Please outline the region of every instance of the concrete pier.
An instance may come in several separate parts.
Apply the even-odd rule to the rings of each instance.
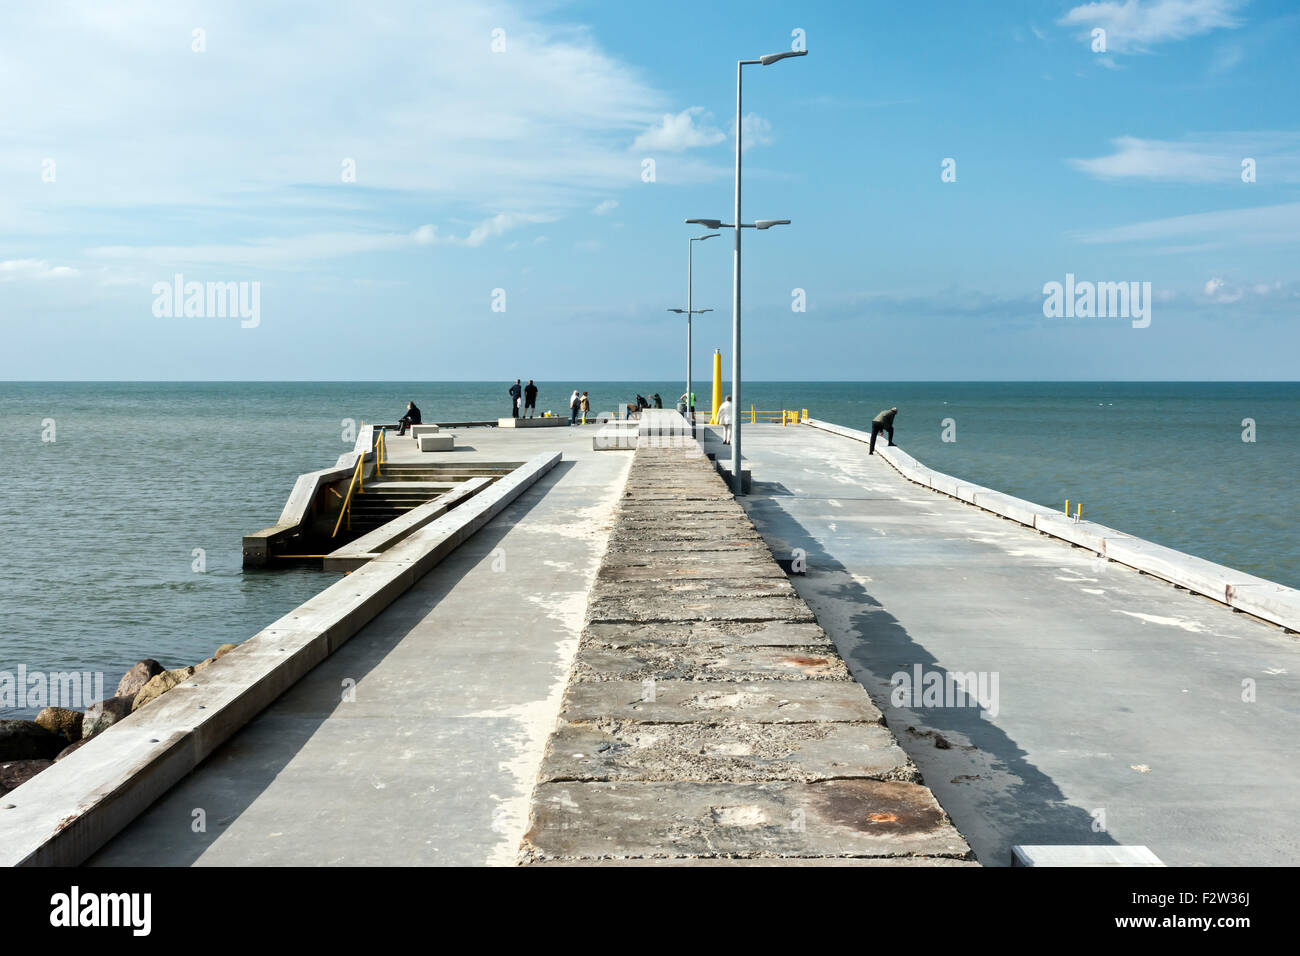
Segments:
[[[1291,756],[1300,696],[1300,644],[1294,634],[1156,578],[1157,574],[1235,601],[1238,596],[1286,620],[1296,593],[1089,523],[1068,527],[1048,511],[894,457],[929,485],[910,480],[843,429],[753,424],[744,433],[753,494],[734,500],[675,412],[653,410],[603,442],[597,428],[462,428],[449,458],[468,476],[443,512],[435,499],[357,541],[352,574],[9,794],[0,821],[0,850],[8,863],[89,861],[99,865],[742,864],[939,865],[1010,865],[1014,846],[1033,849],[1035,859],[1081,858],[1055,848],[1085,846],[1104,859],[1153,859],[1170,865],[1289,864],[1300,854],[1300,768]],[[388,438],[393,472],[425,459],[412,438]],[[926,699],[920,689],[932,675],[944,688],[970,677],[974,697]],[[300,479],[289,505],[317,492],[323,471]],[[1106,547],[1134,564],[1149,562],[1149,575],[1105,559]],[[774,552],[800,572],[787,577]]]
[[[1300,765],[1292,756],[1300,724],[1300,644],[1295,636],[1207,599],[908,481],[860,442],[807,427],[749,425],[744,449],[755,476],[753,494],[741,501],[771,548],[805,550],[808,574],[792,579],[935,793],[983,864],[1008,865],[1015,844],[1144,845],[1168,865],[1293,865],[1300,853]],[[891,676],[918,666],[927,672],[999,674],[999,711],[985,720],[974,707],[894,706]]]

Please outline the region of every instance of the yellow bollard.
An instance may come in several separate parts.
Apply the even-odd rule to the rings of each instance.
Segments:
[[[1070,503],[1069,499],[1066,499],[1065,504],[1065,516],[1068,518],[1070,514],[1070,509],[1069,507]]]
[[[1081,519],[1082,506],[1081,503],[1076,506],[1076,522],[1080,521]]]
[[[722,402],[722,386],[721,359],[720,350],[715,349],[713,360],[712,399],[712,413],[708,424],[717,425],[717,412]]]

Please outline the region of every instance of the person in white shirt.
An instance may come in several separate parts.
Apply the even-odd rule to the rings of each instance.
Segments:
[[[717,421],[719,425],[723,426],[723,444],[730,444],[733,408],[729,394],[718,408],[717,417]]]
[[[579,391],[575,389],[572,393],[569,401],[570,415],[570,423],[571,425],[576,423],[580,402],[580,398]]]

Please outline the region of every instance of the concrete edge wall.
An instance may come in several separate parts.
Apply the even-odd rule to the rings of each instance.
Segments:
[[[91,741],[0,799],[6,809],[0,809],[0,865],[80,865],[238,730],[351,637],[561,460],[561,452],[540,454],[442,518],[433,521],[284,616],[185,682],[107,729]]]
[[[368,468],[363,467],[363,478],[368,478],[374,471],[374,448],[378,435],[377,426],[363,425],[360,429],[352,451],[340,455],[333,467],[299,475],[275,525],[242,537],[243,566],[262,566],[267,563],[271,544],[299,533],[310,522],[313,508],[322,487],[334,482],[350,478],[359,458],[371,462]]]
[[[467,479],[458,487],[414,508],[347,544],[329,553],[323,560],[323,569],[348,571],[356,569],[374,557],[392,547],[418,530],[489,487],[495,479],[489,476],[479,476]]]
[[[1074,521],[1060,512],[928,469],[897,446],[891,447],[878,440],[875,451],[908,480],[1091,551],[1105,558],[1146,573],[1292,631],[1300,631],[1300,591],[1088,521]],[[870,442],[870,433],[809,418],[804,424],[859,442]]]

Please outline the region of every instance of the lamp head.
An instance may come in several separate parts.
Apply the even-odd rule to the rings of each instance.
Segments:
[[[779,220],[755,220],[755,227],[760,230],[764,230],[777,225],[786,225],[791,224],[791,221],[787,219],[783,219]]]
[[[762,65],[766,66],[786,58],[807,55],[808,50],[800,51],[785,51],[780,53],[764,55],[758,59]]]
[[[721,228],[722,221],[718,219],[688,219],[684,221],[689,224],[698,224],[709,230],[715,230]]]

